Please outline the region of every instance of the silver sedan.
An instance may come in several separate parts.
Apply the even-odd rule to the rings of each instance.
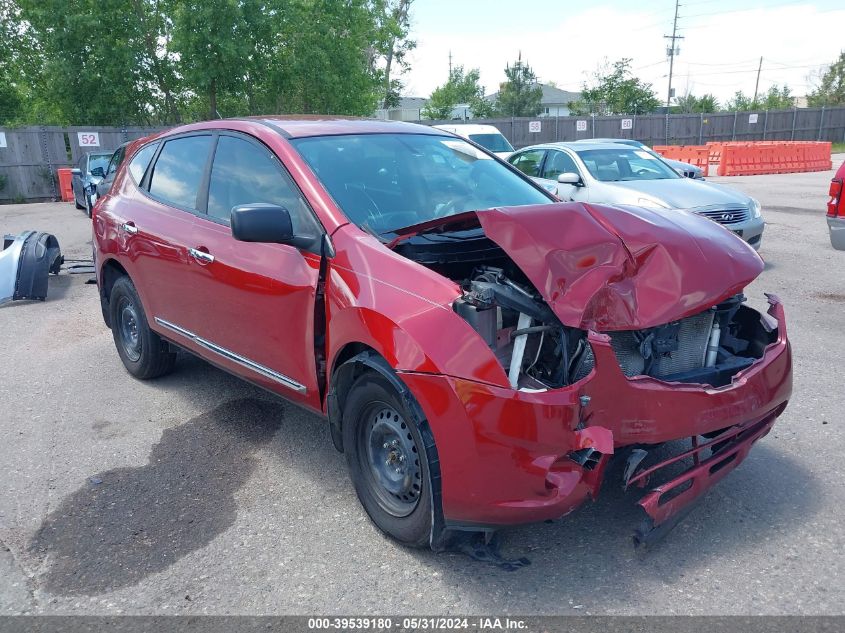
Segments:
[[[508,158],[508,162],[563,200],[570,200],[611,204],[627,204],[662,209],[687,209],[714,220],[741,237],[756,249],[760,248],[764,225],[759,202],[732,188],[697,179],[684,178],[657,156],[637,148],[618,144],[577,142],[536,145],[520,150]]]

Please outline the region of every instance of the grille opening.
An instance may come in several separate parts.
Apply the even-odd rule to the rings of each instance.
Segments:
[[[712,475],[731,463],[736,457],[738,453],[732,453],[717,463],[710,467],[709,472]]]
[[[693,479],[687,479],[687,480],[661,494],[658,500],[658,506],[662,506],[681,495],[692,487],[693,483]]]

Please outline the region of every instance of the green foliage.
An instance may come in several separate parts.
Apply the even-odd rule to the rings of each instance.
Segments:
[[[760,100],[760,108],[766,110],[789,109],[794,107],[794,98],[791,94],[790,89],[785,83],[782,88],[776,85],[771,86],[765,95]]]
[[[542,89],[538,84],[536,75],[529,65],[523,63],[520,54],[517,61],[512,66],[508,65],[505,69],[506,81],[500,84],[497,100],[496,109],[503,116],[523,117],[534,116],[541,112]]]
[[[211,117],[271,113],[322,113],[370,115],[379,101],[397,102],[402,82],[395,76],[407,67],[406,52],[411,49],[407,12],[411,0],[0,0],[0,123],[33,124],[164,125]]]
[[[670,109],[674,113],[713,113],[719,111],[719,105],[717,99],[711,94],[706,94],[700,97],[691,94],[687,94],[677,98],[677,104]]]
[[[838,59],[822,74],[820,84],[808,97],[808,105],[816,107],[825,105],[829,106],[836,105],[845,105],[845,51],[840,53]]]
[[[643,82],[631,73],[631,59],[624,58],[609,65],[605,62],[594,74],[592,88],[584,84],[580,101],[571,104],[572,114],[578,115],[597,114],[602,115],[647,114],[655,110],[660,104],[651,84]]]
[[[472,69],[465,73],[463,65],[453,68],[447,82],[433,91],[426,106],[422,111],[422,116],[434,120],[450,119],[455,106],[462,104],[468,105],[474,117],[480,118],[492,116],[493,106],[484,99],[484,88],[479,84],[480,78],[480,69]]]
[[[747,96],[741,91],[737,91],[732,99],[727,102],[725,106],[726,111],[776,110],[779,109],[789,109],[794,107],[794,98],[792,97],[790,88],[786,84],[781,87],[774,85],[769,88],[768,92],[763,95],[759,95],[756,100],[753,97]]]
[[[416,47],[416,42],[409,37],[410,29],[410,7],[414,0],[373,0],[371,8],[375,21],[374,37],[367,50],[368,64],[371,73],[379,78],[381,89],[380,99],[382,108],[395,107],[399,105],[401,91],[403,87],[402,81],[396,75],[401,75],[410,68],[406,55]]]

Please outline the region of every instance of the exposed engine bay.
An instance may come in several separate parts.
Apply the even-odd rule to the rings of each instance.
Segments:
[[[585,378],[595,365],[586,330],[564,326],[537,290],[511,259],[489,239],[478,235],[462,237],[452,234],[430,235],[407,241],[396,248],[398,252],[450,278],[461,286],[462,294],[454,303],[453,309],[475,329],[497,357],[514,389],[539,391],[563,387]],[[744,305],[745,295],[738,294],[695,315],[647,329],[607,332],[622,372],[628,377],[648,376],[671,382],[706,384],[717,387],[729,384],[733,376],[763,356],[765,347],[776,340],[776,323],[769,323],[764,315]]]

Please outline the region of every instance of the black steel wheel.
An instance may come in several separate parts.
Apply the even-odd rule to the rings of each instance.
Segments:
[[[114,340],[118,353],[126,369],[134,376],[141,379],[149,379],[169,373],[174,367],[176,355],[168,343],[150,329],[139,296],[129,277],[124,276],[117,279],[111,289],[109,300],[110,322]]]
[[[352,480],[363,507],[379,529],[406,545],[417,547],[428,546],[431,534],[432,522],[431,465],[428,460],[429,453],[434,451],[433,441],[427,432],[428,444],[423,438],[420,427],[428,422],[416,418],[388,379],[375,371],[368,371],[361,375],[351,387],[343,411],[343,443]]]

